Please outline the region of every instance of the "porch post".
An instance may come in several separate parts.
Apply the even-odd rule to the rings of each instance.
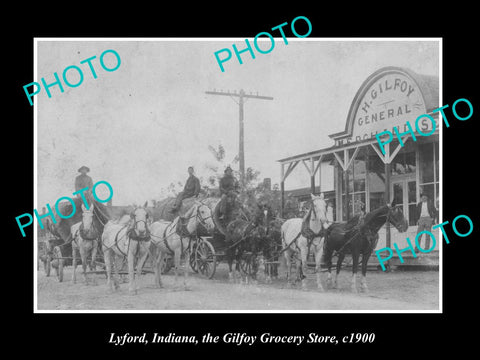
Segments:
[[[284,165],[282,162],[281,167],[281,174],[280,178],[281,182],[280,181],[281,199],[281,213],[280,215],[282,219],[284,216],[284,193],[285,189],[284,184]]]
[[[386,203],[390,203],[391,196],[390,192],[391,178],[391,164],[389,163],[385,163],[385,199]],[[386,245],[387,247],[391,247],[391,237],[390,224],[387,220],[386,227]]]
[[[314,161],[312,157],[310,160],[310,171],[311,189],[311,193],[314,194],[315,194],[315,176]]]

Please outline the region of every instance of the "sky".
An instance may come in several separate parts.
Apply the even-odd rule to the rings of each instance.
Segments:
[[[104,180],[111,184],[114,191],[113,205],[143,204],[145,200],[160,199],[165,188],[172,182],[185,181],[188,166],[194,166],[197,176],[205,178],[209,176],[206,165],[216,163],[208,147],[222,144],[226,150],[227,165],[237,155],[239,110],[234,98],[204,94],[209,90],[240,91],[273,97],[273,101],[248,99],[244,106],[246,166],[259,170],[261,178],[270,177],[273,184],[280,182],[279,159],[332,146],[333,142],[328,135],[344,130],[348,112],[354,96],[366,78],[375,71],[386,66],[406,67],[420,74],[439,75],[439,45],[437,41],[368,41],[309,38],[303,39],[289,38],[287,46],[281,38],[276,38],[274,49],[269,54],[261,54],[254,49],[255,60],[247,52],[242,54],[243,65],[234,56],[224,64],[224,73],[217,64],[214,53],[235,44],[242,50],[245,46],[245,39],[158,39],[154,41],[77,39],[70,41],[38,38],[35,82],[54,83],[54,71],[61,77],[66,66],[77,65],[82,71],[84,80],[78,87],[70,88],[63,83],[64,93],[56,85],[50,88],[52,98],[48,98],[44,88],[35,96],[37,167],[37,209],[48,203],[53,205],[59,197],[72,195],[78,167],[87,165],[94,182]],[[99,61],[100,55],[111,48],[120,55],[121,63],[117,70],[109,72],[102,68]],[[286,180],[286,189],[310,186],[310,178],[300,165]],[[79,62],[96,55],[92,62],[98,78],[93,78],[88,66]],[[116,59],[110,52],[103,57],[107,67],[115,67]],[[79,79],[74,69],[66,73],[69,81],[75,84]],[[270,43],[260,44],[266,50]]]

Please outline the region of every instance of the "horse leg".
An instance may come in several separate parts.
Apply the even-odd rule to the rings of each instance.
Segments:
[[[333,287],[333,283],[331,271],[332,265],[332,258],[333,252],[329,247],[325,247],[324,250],[324,256],[326,265],[328,270],[327,279],[327,287]]]
[[[181,251],[180,249],[176,249],[174,253],[174,282],[176,287],[178,283],[178,274],[180,266],[181,260]]]
[[[112,282],[112,253],[111,255],[112,250],[110,249],[103,249],[105,266],[106,267],[107,281],[107,286],[110,292],[114,292],[114,279]]]
[[[92,251],[91,266],[91,270],[96,271],[96,260],[98,248],[98,245],[97,240],[93,240],[92,243]],[[97,278],[95,273],[93,273],[92,276],[93,282],[92,280],[93,285],[97,285]]]
[[[307,267],[308,247],[306,246],[302,247],[300,252],[301,258],[301,266],[300,268],[297,264],[297,269],[301,269],[302,274],[301,275],[301,286],[302,290],[307,290],[307,275],[306,277],[307,271]]]
[[[273,268],[271,263],[272,261],[270,252],[264,252],[263,255],[263,262],[265,278],[265,281],[268,285],[268,283],[272,283],[272,270]]]
[[[164,252],[160,250],[158,255],[157,258],[157,271],[158,277],[156,280],[156,285],[160,288],[164,287],[161,279],[162,272],[162,268],[163,260],[165,256],[165,254]]]
[[[113,250],[112,253],[112,261],[114,273],[114,278],[113,276],[115,288],[116,290],[120,288],[119,282],[126,283],[126,276],[124,275],[120,275],[120,270],[124,269],[125,262],[128,266],[128,261],[126,262],[126,259],[128,259],[128,255],[127,257],[118,255]]]
[[[363,253],[362,256],[362,273],[360,289],[363,292],[368,292],[367,282],[366,280],[367,264],[371,253],[369,248],[369,251]]]
[[[138,290],[139,288],[138,282],[142,274],[143,267],[146,260],[149,254],[148,250],[149,242],[145,242],[141,241],[139,244],[138,259],[137,263],[136,276],[136,286],[135,290]]]
[[[241,254],[240,254],[238,249],[234,249],[234,252],[235,266],[233,269],[233,275],[236,283],[238,279],[240,284],[243,282],[241,268],[240,270],[241,265],[240,260]]]
[[[151,250],[153,258],[152,261],[154,272],[154,286],[158,288],[164,287],[162,286],[161,275],[161,265],[163,261],[164,255],[163,253],[156,245],[152,244],[151,246]]]
[[[229,275],[228,273],[230,283],[234,282],[233,273],[233,265],[234,257],[233,259],[234,254],[233,254],[231,249],[227,249],[226,251],[226,255],[229,269]]]
[[[317,285],[317,289],[320,291],[324,291],[321,281],[321,263],[323,252],[323,241],[320,241],[319,245],[315,245],[315,261],[316,265],[315,269],[316,275]]]
[[[98,246],[97,240],[92,240],[92,250],[91,265],[91,269],[95,271],[96,269],[96,261]]]
[[[134,267],[135,263],[135,254],[137,251],[138,241],[132,240],[130,238],[130,245],[128,251],[127,259],[128,263],[129,288],[129,292],[132,294],[137,294],[135,279]]]
[[[288,286],[292,286],[291,278],[292,274],[292,260],[291,262],[292,251],[289,249],[284,252],[284,257],[286,261],[286,272],[287,284]]]
[[[254,283],[257,284],[258,282],[257,274],[261,279],[261,277],[266,275],[267,273],[267,268],[265,264],[265,257],[262,253],[262,255],[257,255],[256,253],[255,258],[255,264]],[[262,274],[264,275],[259,275]]]
[[[88,251],[86,248],[87,244],[83,242],[81,242],[80,245],[80,253],[82,264],[82,272],[85,284],[88,285],[87,270],[87,257]]]
[[[72,245],[72,264],[73,270],[72,281],[75,285],[76,281],[76,273],[77,261],[77,257],[76,253],[77,251],[76,247]]]
[[[188,283],[188,276],[190,260],[190,250],[188,249],[186,249],[184,257],[185,258],[184,267],[184,288],[185,290],[189,290]]]
[[[358,291],[356,284],[356,274],[358,269],[359,255],[360,257],[359,249],[352,248],[352,277],[351,288],[352,292],[357,293]]]
[[[343,261],[345,257],[345,255],[344,253],[340,253],[338,256],[337,264],[336,267],[336,271],[333,283],[333,288],[337,288],[338,284],[338,276],[340,272]]]
[[[248,285],[250,280],[250,273],[252,266],[252,255],[249,256],[245,259],[246,263],[246,269],[245,273],[242,272],[241,267],[242,259],[244,255],[243,251],[240,249],[238,249],[237,254],[237,265],[236,270],[239,272],[240,276],[240,282],[243,283],[243,275],[245,275],[245,285]]]

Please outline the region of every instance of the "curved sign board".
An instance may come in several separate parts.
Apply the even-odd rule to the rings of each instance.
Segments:
[[[352,104],[347,121],[346,132],[330,135],[336,140],[336,145],[361,141],[372,138],[378,133],[388,130],[393,133],[393,128],[398,126],[400,132],[407,132],[407,120],[413,127],[418,116],[427,113],[425,101],[418,84],[409,75],[397,70],[388,70],[368,79],[356,96]],[[418,128],[423,132],[428,132],[433,127],[429,119],[420,119]]]

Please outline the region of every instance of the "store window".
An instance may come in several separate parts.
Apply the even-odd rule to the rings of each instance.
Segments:
[[[348,219],[360,213],[362,206],[368,211],[366,208],[366,182],[367,158],[364,154],[364,151],[360,151],[356,157],[348,171],[348,185],[346,179],[347,177],[342,174],[342,188],[343,220],[346,221],[348,211]],[[348,186],[348,199],[346,190]]]
[[[372,211],[386,204],[384,198],[385,190],[385,166],[382,160],[376,154],[372,154],[368,156],[368,178],[369,200],[369,209],[366,211]]]
[[[439,193],[439,143],[437,142],[419,145],[420,171],[419,173],[420,181],[419,185],[420,189],[420,193],[425,193],[436,204]]]
[[[392,160],[391,165],[391,176],[402,175],[410,175],[408,174],[414,175],[416,172],[416,165],[415,152],[413,149],[409,152],[407,147],[406,151],[402,151]]]

